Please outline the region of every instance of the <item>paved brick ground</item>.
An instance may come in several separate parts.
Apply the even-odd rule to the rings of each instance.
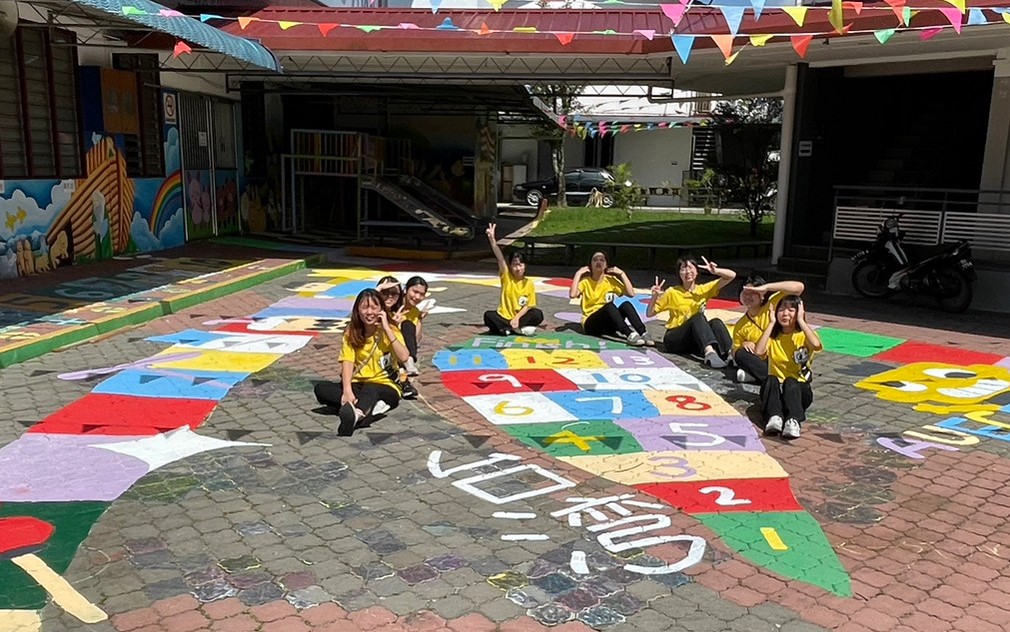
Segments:
[[[827,353],[817,359],[816,401],[801,441],[765,440],[768,451],[791,474],[793,492],[820,523],[852,579],[854,596],[847,599],[776,575],[739,558],[693,518],[669,509],[674,528],[709,540],[705,559],[685,572],[648,578],[623,571],[624,560],[588,543],[583,533],[543,514],[524,527],[551,536],[547,541],[505,542],[491,510],[426,470],[427,457],[435,448],[464,463],[501,449],[541,464],[600,494],[628,490],[530,450],[490,426],[466,404],[443,388],[431,367],[420,377],[421,401],[409,402],[350,439],[336,437],[334,417],[315,411],[312,381],[337,377],[337,336],[329,336],[287,356],[231,391],[199,432],[208,436],[271,444],[200,454],[155,471],[112,504],[88,536],[64,577],[112,617],[107,622],[84,626],[51,604],[43,612],[44,630],[147,631],[453,630],[457,632],[596,629],[637,630],[1001,630],[1008,620],[1010,501],[1001,492],[1010,476],[1006,442],[989,438],[957,451],[925,451],[923,460],[908,459],[876,442],[942,420],[878,398],[852,385],[866,370],[861,358]],[[142,339],[195,326],[211,318],[247,315],[286,296],[309,277],[301,273],[99,340],[0,370],[9,420],[0,425],[0,445],[13,441],[31,424],[90,391],[94,384],[58,380],[55,373],[136,360],[165,347]],[[912,308],[929,327],[817,314],[816,298],[809,300],[813,322],[1007,354],[1007,340],[961,331],[963,325],[929,310],[897,305],[906,320]],[[494,288],[437,282],[439,303],[470,311],[429,319],[421,357],[480,332],[480,312],[497,301]],[[756,394],[679,357],[676,364],[705,380],[742,412],[752,407]],[[564,570],[575,546],[588,550],[597,573],[576,579]],[[633,553],[640,561],[677,553],[674,545],[667,545]],[[547,315],[569,309],[565,301],[542,297]],[[573,618],[588,609],[600,616],[587,621]]]

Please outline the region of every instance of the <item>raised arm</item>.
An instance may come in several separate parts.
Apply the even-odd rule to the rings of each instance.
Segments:
[[[794,280],[787,280],[776,282],[768,283],[757,286],[751,286],[750,289],[761,292],[782,293],[792,295],[800,295],[805,291],[805,286],[802,282]]]
[[[776,319],[773,317],[764,331],[756,346],[755,354],[762,357],[766,356],[771,335],[776,323]]]
[[[384,335],[390,340],[392,349],[397,358],[400,363],[404,363],[410,359],[410,353],[406,346],[397,335],[398,332],[394,331],[394,327],[387,318],[385,311],[380,311],[379,316]]]
[[[584,275],[589,273],[590,271],[588,266],[584,266],[577,270],[573,277],[570,289],[570,298],[574,299],[579,297],[581,293],[578,286]]]
[[[492,251],[497,261],[500,275],[504,274],[509,270],[503,254],[497,242],[495,233],[496,231],[496,223],[489,223],[486,233],[488,237]]]
[[[799,328],[805,335],[807,348],[813,351],[819,351],[823,349],[822,342],[814,329],[808,325],[806,321],[804,305],[801,301],[798,307],[797,314],[797,324]]]
[[[647,317],[651,318],[656,316],[655,302],[663,295],[664,291],[665,279],[661,280],[656,275],[654,283],[651,289],[651,297],[647,307]]]
[[[624,294],[629,297],[635,297],[635,289],[626,273],[621,269],[615,266],[607,269],[607,273],[612,275],[619,279],[624,286]]]
[[[703,256],[701,268],[718,277],[717,288],[720,290],[734,280],[737,277],[735,271],[718,267],[715,262],[710,262]]]

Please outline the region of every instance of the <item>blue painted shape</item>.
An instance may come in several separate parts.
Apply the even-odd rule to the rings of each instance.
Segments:
[[[296,318],[301,317],[310,318],[331,319],[347,317],[347,313],[342,311],[338,312],[333,310],[289,307],[277,308],[270,307],[260,311],[252,316],[255,319],[263,319],[273,317],[289,317]]]
[[[122,371],[102,382],[94,388],[93,393],[113,394],[160,398],[171,398],[213,400],[218,401],[225,397],[231,388],[248,377],[249,373],[240,372],[190,371],[170,369],[132,369]]]
[[[331,298],[356,298],[359,293],[365,289],[375,289],[374,283],[367,281],[348,281],[334,286],[326,291],[316,294],[316,296]]]
[[[211,332],[192,329],[188,329],[183,331],[161,336],[156,336],[144,339],[149,342],[172,344],[182,344],[199,345],[216,340],[234,335],[233,333],[227,332]]]
[[[640,391],[628,390],[600,390],[596,391],[556,392],[541,393],[581,420],[610,420],[651,418],[659,415],[659,411]]]
[[[978,422],[961,417],[952,417],[936,424],[937,427],[949,429],[957,432],[966,433],[986,438],[996,439],[1001,441],[1010,442],[1010,430],[1002,427]],[[966,427],[962,424],[976,424],[982,427]]]
[[[506,359],[498,350],[477,348],[478,349],[466,349],[454,350],[444,349],[435,353],[433,363],[440,371],[460,371],[489,369],[498,370],[504,370],[510,368]]]

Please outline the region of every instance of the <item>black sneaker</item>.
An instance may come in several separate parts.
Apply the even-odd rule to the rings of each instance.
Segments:
[[[412,400],[416,399],[418,396],[418,391],[409,380],[405,380],[404,382],[400,384],[402,391],[402,395],[403,399]]]
[[[352,436],[357,420],[355,409],[351,404],[347,403],[340,407],[339,414],[340,422],[337,433],[340,436]]]

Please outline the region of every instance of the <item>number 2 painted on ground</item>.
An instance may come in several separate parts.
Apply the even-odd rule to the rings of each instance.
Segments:
[[[699,489],[700,494],[707,494],[718,493],[718,497],[714,501],[717,505],[724,506],[750,505],[752,501],[748,499],[736,499],[734,490],[727,487],[717,486],[710,486]]]

